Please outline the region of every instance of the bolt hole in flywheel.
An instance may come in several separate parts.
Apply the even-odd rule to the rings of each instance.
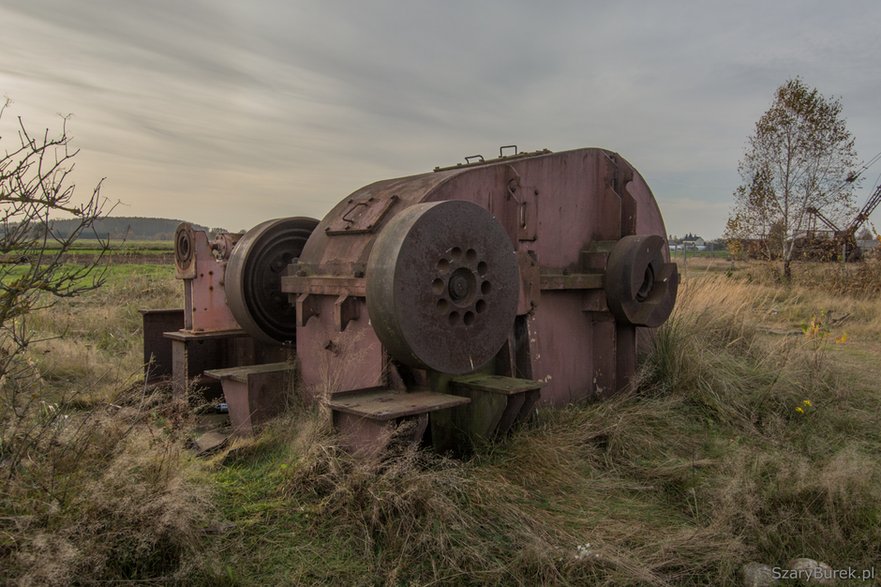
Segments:
[[[474,203],[457,200],[412,205],[394,217],[385,227],[374,243],[367,266],[367,306],[373,328],[392,356],[405,364],[451,374],[464,374],[475,370],[490,361],[504,344],[515,318],[519,289],[519,275],[512,243],[504,229],[488,211]]]
[[[283,342],[295,340],[296,331],[296,310],[281,290],[281,279],[288,265],[295,259],[299,257],[306,242],[319,221],[313,218],[293,217],[266,221],[249,230],[236,244],[231,254],[226,268],[224,289],[231,312],[241,326],[254,337],[265,342]]]

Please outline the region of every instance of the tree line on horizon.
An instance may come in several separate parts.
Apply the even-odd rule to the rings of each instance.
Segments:
[[[94,219],[89,229],[80,231],[79,239],[146,240],[173,240],[178,225],[186,221],[177,219],[142,217],[104,217]],[[62,238],[72,234],[81,223],[81,219],[76,218],[50,221],[53,233]],[[195,229],[208,231],[207,227],[193,224]]]

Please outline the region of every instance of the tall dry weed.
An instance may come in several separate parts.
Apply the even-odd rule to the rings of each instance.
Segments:
[[[132,393],[103,408],[78,413],[58,404],[54,414],[21,414],[17,421],[20,433],[4,434],[0,468],[2,476],[0,560],[10,583],[25,585],[63,585],[87,581],[172,578],[183,572],[211,515],[207,488],[194,482],[197,469],[183,448],[184,438],[179,427],[172,424],[176,417],[165,398]],[[31,435],[21,434],[21,427],[27,427]]]
[[[196,482],[200,469],[183,449],[191,416],[160,390],[149,391],[135,383],[141,373],[138,307],[150,300],[165,301],[176,287],[172,279],[158,280],[134,273],[82,298],[70,299],[28,316],[28,325],[37,335],[18,362],[19,376],[0,381],[0,565],[5,583],[25,585],[63,585],[96,581],[171,580],[184,574],[203,538],[202,531],[213,514],[207,485]]]

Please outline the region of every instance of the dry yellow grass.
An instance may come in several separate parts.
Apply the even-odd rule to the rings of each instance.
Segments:
[[[65,451],[84,450],[71,462],[54,457],[36,461],[1,504],[12,523],[0,522],[0,556],[10,576],[23,583],[105,580],[171,580],[199,584],[459,584],[736,585],[738,568],[749,559],[779,565],[796,556],[818,557],[834,567],[867,567],[881,560],[881,435],[876,420],[879,409],[879,299],[830,291],[820,279],[786,285],[759,276],[760,265],[702,267],[691,263],[673,319],[658,332],[634,391],[601,403],[542,412],[534,422],[468,460],[451,460],[401,444],[375,462],[355,462],[342,451],[322,418],[299,405],[256,438],[235,443],[207,462],[197,464],[183,448],[190,415],[162,398],[127,394],[108,405],[112,385],[92,384],[102,376],[122,383],[140,368],[137,306],[167,306],[176,300],[177,286],[169,277],[157,284],[124,281],[35,322],[44,332],[69,336],[37,347],[32,358],[46,370],[45,388],[100,389],[73,412],[95,419],[88,435],[58,438]],[[51,477],[71,491],[71,499],[49,507],[44,488]],[[233,526],[222,533],[204,534],[218,516]],[[812,318],[826,322],[812,336],[803,333]],[[28,563],[45,558],[53,562],[36,571]],[[812,408],[796,412],[806,399]]]

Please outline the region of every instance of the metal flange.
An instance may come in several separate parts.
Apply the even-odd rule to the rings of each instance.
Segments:
[[[182,223],[177,226],[175,237],[175,259],[176,263],[179,268],[184,268],[188,266],[192,258],[195,247],[194,238],[194,231],[191,223]]]
[[[281,290],[281,278],[289,264],[298,257],[312,232],[318,224],[318,220],[306,217],[290,217],[263,222],[250,230],[238,241],[232,250],[226,267],[224,287],[229,307],[239,324],[252,336],[264,342],[279,342],[294,341],[296,332],[296,310]]]
[[[184,279],[190,279],[195,277],[195,251],[197,246],[195,232],[190,223],[180,223],[176,229],[174,241],[175,245],[175,273],[176,277]]]
[[[658,327],[668,318],[674,306],[678,285],[678,274],[675,264],[666,262],[664,255],[665,240],[659,235],[632,235],[623,237],[614,246],[608,257],[604,285],[609,309],[618,321],[635,326]]]
[[[519,292],[519,275],[512,243],[504,229],[486,209],[467,201],[449,200],[440,202],[416,204],[399,213],[385,226],[373,245],[367,266],[367,306],[372,326],[391,356],[405,364],[449,374],[469,373],[490,361],[504,344],[514,322]]]

